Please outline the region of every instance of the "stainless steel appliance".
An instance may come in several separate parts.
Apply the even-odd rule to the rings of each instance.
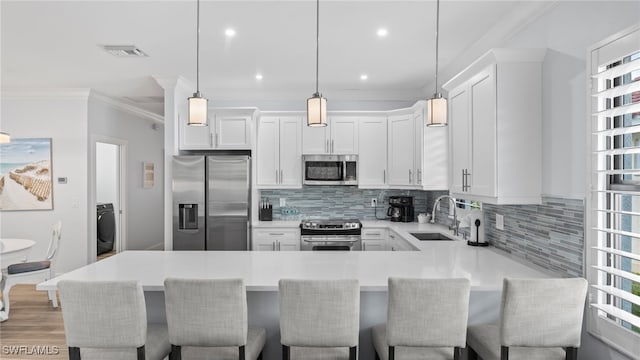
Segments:
[[[357,251],[362,250],[361,235],[362,223],[358,220],[305,220],[300,223],[301,233],[301,250],[321,251],[326,250],[349,251]]]
[[[358,155],[302,155],[303,167],[303,183],[306,185],[358,185],[358,167],[357,163]]]
[[[250,157],[242,155],[223,155],[209,156],[190,155],[186,156],[173,156],[173,250],[249,250],[250,233]]]
[[[414,222],[414,215],[413,196],[389,196],[389,202],[390,206],[388,209],[387,214],[391,219],[392,222]]]

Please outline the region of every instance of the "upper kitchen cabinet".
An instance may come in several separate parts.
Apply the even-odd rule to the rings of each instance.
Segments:
[[[359,121],[359,150],[358,169],[359,173],[358,186],[361,188],[383,188],[387,187],[386,179],[387,167],[387,120],[386,116],[373,116],[369,117],[361,117]]]
[[[209,113],[209,126],[191,126],[187,125],[188,118],[180,119],[180,150],[249,150],[252,146],[252,125],[256,108],[240,108],[238,109],[211,109]]]
[[[451,194],[456,197],[494,204],[537,204],[541,202],[541,168],[542,64],[546,50],[542,49],[493,49],[442,86],[448,91],[450,150],[451,154],[449,180]]]
[[[358,119],[354,117],[344,116],[329,116],[327,127],[311,127],[305,126],[303,129],[303,154],[323,154],[352,155],[358,153]]]
[[[394,111],[388,121],[388,185],[393,188],[407,188],[425,190],[448,190],[448,136],[446,127],[425,127],[426,101],[419,101],[413,107]]]
[[[302,184],[301,149],[302,116],[295,116],[291,115],[281,116],[264,115],[260,117],[258,124],[257,151],[256,157],[257,175],[257,188],[300,188]]]

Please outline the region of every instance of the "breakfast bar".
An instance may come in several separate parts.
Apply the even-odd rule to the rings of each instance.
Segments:
[[[265,359],[280,359],[279,331],[278,281],[283,278],[314,279],[358,279],[361,291],[360,328],[360,359],[374,358],[370,332],[372,326],[386,321],[387,307],[387,281],[389,277],[438,278],[468,278],[471,282],[469,324],[491,321],[498,318],[503,277],[530,278],[553,277],[550,273],[518,262],[502,252],[491,248],[480,248],[470,247],[462,240],[455,241],[414,243],[421,251],[341,252],[293,252],[175,251],[170,252],[148,251],[128,251],[78,269],[38,285],[37,289],[42,291],[56,289],[57,282],[62,279],[70,279],[94,281],[137,280],[142,284],[147,304],[147,314],[150,322],[165,322],[163,283],[166,277],[191,278],[243,278],[246,286],[248,306],[249,325],[267,328],[267,343],[264,350]]]

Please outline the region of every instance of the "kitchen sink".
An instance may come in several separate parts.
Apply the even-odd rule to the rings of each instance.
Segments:
[[[453,239],[444,234],[440,233],[409,233],[416,238],[421,241],[449,241],[453,240]]]

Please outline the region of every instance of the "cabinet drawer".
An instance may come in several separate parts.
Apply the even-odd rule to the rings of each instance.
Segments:
[[[262,227],[261,229],[255,229],[253,233],[255,238],[264,239],[278,239],[283,240],[281,239],[299,240],[300,235],[299,234],[299,229],[283,228],[271,228],[267,229]]]
[[[386,240],[388,235],[387,236],[388,231],[387,229],[377,228],[372,228],[368,229],[362,229],[362,239],[369,240]]]

